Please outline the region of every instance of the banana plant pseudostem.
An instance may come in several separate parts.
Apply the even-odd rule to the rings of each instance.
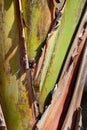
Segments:
[[[85,10],[87,1],[85,0],[30,0],[0,0],[0,94],[1,106],[2,110],[0,112],[2,116],[3,122],[4,126],[4,130],[30,130],[34,129],[43,130],[55,130],[59,129],[66,130],[67,128],[78,129],[78,123],[82,128],[82,124],[80,122],[82,117],[80,105],[81,105],[81,100],[87,72],[85,66],[87,61],[86,57],[87,49],[86,38],[87,40],[87,12],[83,10]],[[75,110],[77,115],[75,119],[76,123],[73,124],[71,119],[74,113]],[[79,103],[76,102],[75,97],[79,99]],[[81,83],[82,85],[81,90],[79,87]],[[65,65],[62,72],[63,63]],[[80,75],[84,73],[83,77]],[[78,91],[81,95],[79,97]],[[74,104],[72,109],[72,103]],[[2,125],[0,123],[0,129]],[[70,123],[68,122],[70,118]],[[79,68],[79,64],[81,64]],[[72,91],[71,93],[70,88]],[[0,119],[1,122],[1,116]]]

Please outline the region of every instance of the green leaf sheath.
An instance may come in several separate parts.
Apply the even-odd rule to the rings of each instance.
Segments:
[[[49,40],[49,42],[46,55],[43,69],[40,83],[40,89],[41,93],[40,100],[41,108],[43,108],[44,100],[45,102],[46,97],[48,94],[53,88],[57,79],[59,73],[65,57],[67,51],[70,44],[70,42],[75,30],[78,23],[83,9],[85,4],[85,0],[84,1],[82,0],[67,0],[66,3],[66,4],[62,17],[61,23],[58,29],[54,32],[52,36]]]
[[[25,22],[26,23],[28,27],[26,29],[25,27],[26,39],[27,44],[28,48],[27,46],[28,50],[28,54],[29,58],[36,57],[38,59],[39,52],[40,50],[40,46],[43,41],[44,41],[50,27],[51,23],[51,14],[49,8],[49,4],[47,0],[46,1],[40,0],[22,0],[23,8],[23,12],[24,12],[23,14]]]
[[[31,115],[31,111],[29,107],[27,92],[25,85],[24,83],[23,85],[23,81],[25,77],[25,76],[21,74],[20,69],[20,65],[19,46],[19,33],[17,20],[16,5],[15,0],[14,1],[10,0],[2,0],[2,2],[0,2],[0,92],[2,107],[4,114],[8,130],[29,130],[31,129],[29,121],[30,121]]]

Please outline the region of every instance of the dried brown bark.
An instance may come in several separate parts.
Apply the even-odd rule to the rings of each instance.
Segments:
[[[61,128],[62,123],[65,117],[65,114],[61,117],[62,114],[66,109],[69,104],[68,98],[69,98],[68,96],[71,88],[72,91],[72,87],[75,87],[71,85],[73,81],[74,80],[75,80],[76,71],[78,66],[79,61],[84,47],[87,36],[87,21],[86,23],[87,17],[84,16],[84,21],[81,22],[84,24],[82,24],[79,32],[78,35],[77,35],[75,40],[70,51],[69,57],[70,56],[68,60],[65,68],[66,68],[58,84],[58,87],[54,95],[53,94],[53,98],[50,105],[49,105],[47,109],[43,115],[40,121],[38,122],[37,127],[40,130],[56,130],[56,129],[60,130]],[[61,122],[61,118],[63,118],[62,120]]]
[[[7,129],[4,117],[1,106],[0,104],[0,130],[7,130]]]
[[[69,106],[68,112],[66,116],[65,120],[62,127],[62,130],[67,130],[69,127],[69,129],[72,128],[74,128],[72,127],[76,125],[74,124],[79,122],[77,122],[73,123],[73,120],[75,119],[73,119],[75,111],[79,108],[80,108],[81,101],[84,87],[87,73],[87,66],[86,68],[87,62],[87,42],[84,50],[84,54],[82,60],[82,62],[80,66],[78,75],[77,78],[78,76],[76,83],[75,88],[71,102]]]
[[[62,130],[67,130],[68,128],[70,129],[74,127],[76,122],[73,123],[73,119],[74,121],[73,117],[75,112],[80,106],[81,101],[82,97],[83,90],[84,88],[85,82],[87,71],[86,65],[87,63],[87,40],[86,42],[84,41],[86,45],[85,44],[84,51],[81,63],[79,70],[78,76],[76,77],[78,77],[76,83],[75,88],[72,99],[70,104],[69,109],[64,122],[62,128]],[[87,20],[87,10],[82,21],[81,25],[77,34],[77,38],[79,35],[79,38],[81,38],[80,36],[82,36],[83,28]],[[63,73],[63,75],[66,67],[67,69],[67,65],[70,57],[70,53],[67,59],[66,64],[66,65],[64,69]],[[74,44],[76,43],[77,39],[76,37]],[[87,38],[87,34],[85,34],[85,38]],[[87,24],[86,27],[87,29]]]

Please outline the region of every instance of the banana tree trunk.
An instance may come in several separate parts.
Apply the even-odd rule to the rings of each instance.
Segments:
[[[19,51],[21,51],[20,46],[20,28],[18,23],[19,17],[17,8],[17,4],[18,0],[6,0],[0,0],[0,94],[2,109],[4,114],[7,127],[8,130],[30,130],[32,129],[33,119],[32,110],[30,104],[30,99],[28,86],[26,82],[26,72],[22,69],[20,59],[22,53]],[[44,62],[41,75],[39,84],[38,86],[41,93],[39,100],[41,104],[40,104],[42,109],[43,108],[44,102],[48,94],[53,88],[54,86],[62,65],[65,56],[71,40],[77,26],[84,7],[86,0],[74,0],[68,1],[70,0],[65,0],[66,2],[66,6],[64,6],[65,8],[63,15],[61,22],[59,20],[59,28],[52,32],[52,36],[51,39],[49,34],[49,39],[47,40],[48,44],[48,47],[46,48]],[[57,0],[19,0],[20,1],[22,2],[22,6],[23,12],[21,9],[21,19],[23,23],[24,27],[23,26],[25,36],[27,52],[27,64],[29,59],[30,62],[32,58],[36,60],[36,64],[38,61],[41,51],[42,48],[45,43],[52,26],[53,23],[55,19],[55,12],[56,8],[55,1]],[[61,6],[61,3],[65,2],[64,1],[64,0],[61,0],[61,1],[58,7],[60,10]],[[28,76],[29,72],[27,75],[28,80]]]
[[[2,105],[3,110],[8,130],[30,130],[32,125],[32,114],[31,109],[29,103],[30,100],[28,96],[28,90],[25,81],[25,73],[21,70],[20,63],[20,58],[19,37],[18,18],[16,6],[16,0],[0,0],[0,93]],[[23,12],[23,16],[25,24],[25,31],[27,46],[28,53],[28,57],[31,58],[37,56],[37,51],[40,45],[44,40],[50,27],[51,21],[51,16],[49,8],[49,4],[47,1],[43,2],[42,0],[38,1],[22,0]],[[44,21],[44,18],[47,14],[48,16]]]

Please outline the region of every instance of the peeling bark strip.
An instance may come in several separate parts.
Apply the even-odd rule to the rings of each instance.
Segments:
[[[69,108],[64,122],[61,130],[67,130],[69,127],[69,129],[73,127],[73,125],[77,122],[73,123],[72,124],[73,121],[72,120],[74,116],[74,113],[76,110],[77,109],[80,107],[82,96],[85,83],[87,72],[87,42],[86,40],[86,45],[84,49],[84,52],[81,64],[79,70],[78,76],[76,77],[78,77],[76,83],[75,88],[71,102]]]
[[[19,33],[20,47],[20,63],[22,67],[22,68],[26,70],[27,69],[29,69],[28,58],[27,54],[27,50],[25,38],[24,26],[23,13],[21,2],[21,0],[18,0],[18,13],[17,11],[18,15],[19,29]]]
[[[82,30],[78,31],[78,35],[77,35],[75,40],[70,51],[70,57],[68,63],[68,68],[67,65],[64,73],[62,77],[59,81],[57,90],[56,91],[53,96],[51,103],[46,110],[43,115],[41,119],[37,124],[36,127],[40,130],[60,130],[61,128],[61,119],[64,118],[65,118],[63,113],[63,117],[62,114],[66,108],[67,107],[66,104],[68,102],[67,106],[70,103],[67,101],[69,97],[68,96],[69,93],[73,86],[71,86],[71,82],[72,84],[74,77],[75,79],[76,72],[80,57],[81,57],[81,54],[85,45],[85,42],[87,38],[87,11],[84,17],[82,22],[83,24],[81,25],[84,25],[80,27],[81,29]],[[82,34],[80,44],[79,41],[79,35]]]
[[[6,124],[5,121],[1,107],[1,104],[0,107],[0,130],[7,130]]]
[[[28,92],[30,105],[32,109],[33,121],[34,123],[33,124],[35,123],[39,115],[39,108],[38,103],[36,97],[36,96],[33,85],[32,74],[30,73],[32,73],[30,68],[29,65],[27,53],[27,50],[25,38],[24,25],[23,13],[22,8],[21,0],[17,0],[17,7],[18,21],[19,25],[18,23],[19,29],[19,39],[20,53],[20,64],[23,70],[25,71],[26,75],[26,80],[28,88]]]
[[[83,109],[79,108],[77,110],[77,115],[75,125],[75,130],[84,130],[82,126],[82,110]]]
[[[54,11],[53,15],[54,19],[53,24],[51,30],[51,31],[55,31],[53,30],[57,29],[58,25],[59,25],[60,21],[63,11],[63,10],[65,7],[66,0],[64,0],[64,1],[61,7],[59,9],[58,7],[58,3],[62,3],[62,2],[54,0],[53,1],[54,6],[54,10],[53,13]]]
[[[53,22],[52,27],[49,33],[48,33],[44,47],[42,49],[41,55],[38,62],[36,70],[36,74],[34,79],[35,83],[35,86],[39,86],[40,81],[43,68],[46,55],[46,51],[48,46],[49,40],[50,38],[58,27],[61,19],[64,8],[65,8],[66,0],[64,0],[64,3],[63,3],[61,8],[59,10],[56,5],[57,4],[59,4],[55,1],[57,0],[53,0],[54,12],[53,10],[54,14],[52,15],[55,15],[55,18]]]
[[[82,126],[82,110],[79,106],[79,108],[77,108],[74,112],[72,120],[72,125],[69,129],[69,126],[66,130],[84,130]],[[72,114],[68,115],[71,116],[71,115]],[[64,130],[65,130],[65,128],[63,129]]]
[[[34,83],[35,87],[38,87],[40,82],[42,71],[44,63],[46,51],[47,45],[46,43],[45,45],[42,49],[41,55],[38,62],[36,70],[36,74],[34,79]]]

